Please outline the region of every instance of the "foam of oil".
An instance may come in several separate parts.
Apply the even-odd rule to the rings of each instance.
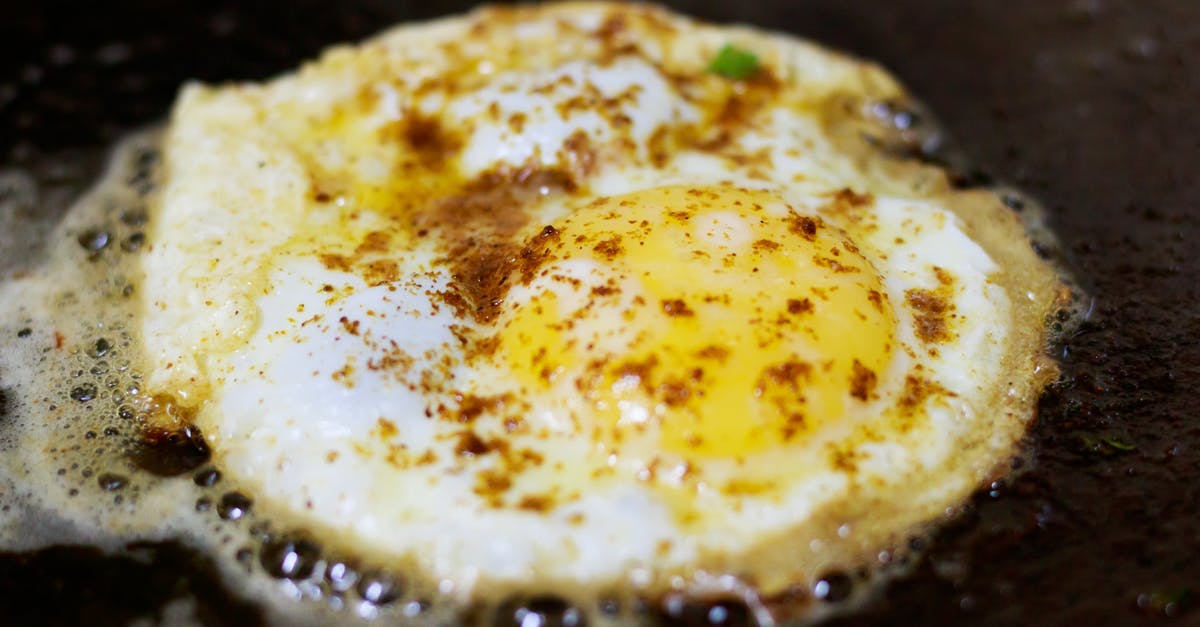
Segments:
[[[31,174],[15,170],[0,172],[0,225],[4,231],[4,282],[0,286],[0,391],[4,400],[0,429],[0,549],[25,552],[52,545],[92,545],[115,553],[138,541],[178,540],[213,557],[228,587],[263,603],[272,624],[354,624],[394,614],[430,623],[446,619],[443,610],[430,601],[418,601],[385,576],[361,575],[353,564],[322,555],[314,542],[296,543],[273,532],[271,522],[255,518],[252,500],[238,492],[186,442],[149,445],[139,416],[152,402],[143,395],[135,320],[138,254],[148,243],[143,232],[156,184],[159,132],[147,131],[128,138],[115,149],[103,178],[55,224],[58,212],[46,207]],[[169,624],[190,624],[189,603],[179,602],[164,615]],[[44,249],[26,243],[36,240],[49,242]],[[176,476],[160,476],[164,467]]]
[[[142,388],[143,359],[136,330],[139,254],[150,244],[143,233],[155,199],[161,131],[152,129],[129,137],[114,149],[103,177],[64,213],[42,205],[62,195],[41,194],[31,174],[15,170],[0,172],[4,273],[0,289],[0,393],[4,398],[0,426],[0,551],[31,551],[56,545],[91,545],[113,554],[125,554],[138,542],[176,541],[213,558],[226,587],[262,606],[271,625],[442,624],[464,622],[522,622],[522,616],[540,616],[599,625],[648,620],[658,609],[635,598],[571,600],[536,595],[464,608],[440,598],[438,582],[412,581],[372,567],[368,556],[340,556],[323,551],[319,540],[282,520],[268,520],[255,513],[253,496],[244,494],[207,461],[200,435],[186,433],[148,434],[144,416],[160,409]],[[187,598],[174,600],[161,612],[165,625],[199,624]],[[760,622],[772,621],[748,591],[745,596]]]
[[[439,598],[437,582],[411,581],[373,568],[365,556],[338,556],[322,551],[319,541],[281,520],[266,520],[255,513],[253,500],[206,462],[200,436],[186,433],[158,434],[150,444],[141,418],[156,406],[139,384],[145,367],[137,337],[136,300],[139,254],[149,245],[143,232],[155,198],[160,132],[152,129],[130,137],[115,148],[103,178],[64,214],[55,208],[63,194],[39,189],[32,175],[16,170],[0,171],[0,417],[0,550],[26,551],[54,545],[91,545],[119,553],[135,541],[177,540],[213,558],[227,587],[261,604],[272,625],[482,622],[520,622],[532,612],[565,620],[585,616],[588,624],[622,624],[656,615],[681,620],[744,612],[746,620],[769,624],[779,617],[813,621],[850,610],[869,597],[882,580],[905,572],[906,551],[881,553],[878,569],[822,579],[813,590],[800,590],[794,599],[758,600],[752,591],[714,581],[736,604],[727,606],[668,599],[651,603],[628,597],[572,600],[536,596],[463,609]],[[1036,244],[1053,256],[1055,245],[1036,203],[1012,191],[1000,190],[1020,212]],[[194,606],[184,598],[165,609],[162,620],[171,625],[195,624]],[[1080,317],[1068,312],[1060,317],[1058,327]],[[928,143],[933,135],[919,135],[906,141]]]

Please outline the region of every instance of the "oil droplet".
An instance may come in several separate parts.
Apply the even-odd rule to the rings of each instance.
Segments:
[[[1017,195],[1012,193],[1005,193],[1001,195],[1001,202],[1011,210],[1019,212],[1024,210],[1026,206],[1024,199]]]
[[[127,210],[122,212],[120,218],[121,222],[127,225],[135,227],[141,226],[147,223],[148,217],[145,211],[137,210]]]
[[[334,561],[329,564],[325,572],[325,579],[331,589],[337,592],[345,592],[353,588],[359,577],[358,573],[347,563],[339,561]]]
[[[537,596],[524,601],[520,599],[511,599],[498,606],[494,623],[497,627],[581,627],[587,624],[583,613],[561,598],[553,596]]]
[[[838,602],[847,599],[853,590],[854,583],[847,575],[840,573],[831,573],[821,578],[813,587],[813,594],[816,598],[828,602]]]
[[[211,487],[217,483],[221,478],[221,474],[217,469],[209,467],[201,470],[193,477],[193,480],[196,485],[203,487]]]
[[[250,526],[248,532],[253,539],[261,543],[265,543],[271,540],[272,537],[269,531],[269,521],[260,521]]]
[[[620,615],[621,611],[621,605],[618,600],[611,598],[602,598],[598,604],[598,610],[603,615],[610,618],[614,618]]]
[[[106,473],[100,475],[98,478],[98,483],[103,490],[110,491],[118,490],[124,487],[129,480],[124,476],[112,473]]]
[[[131,235],[121,242],[121,249],[125,252],[135,252],[139,250],[145,242],[145,235],[139,232]]]
[[[95,385],[91,384],[83,384],[72,389],[70,393],[70,397],[75,400],[81,402],[88,402],[96,398],[97,394],[97,389]]]
[[[241,519],[249,512],[252,505],[252,501],[248,497],[237,491],[224,494],[217,506],[217,513],[223,519],[232,521]]]
[[[404,605],[403,611],[404,617],[413,618],[423,613],[429,609],[430,605],[427,601],[421,600],[415,600],[409,602]]]
[[[401,591],[399,586],[394,579],[380,572],[370,572],[364,574],[358,582],[356,589],[362,599],[374,605],[386,605],[396,600],[400,595]]]
[[[306,579],[312,574],[320,555],[319,547],[310,541],[299,539],[283,538],[267,542],[260,551],[260,562],[265,571],[273,577],[294,580]]]
[[[107,354],[111,348],[110,342],[104,338],[99,338],[92,346],[88,348],[87,353],[90,356],[94,358],[98,358]]]
[[[718,626],[747,626],[757,624],[745,604],[737,599],[709,599],[705,600],[689,599],[682,595],[671,595],[664,600],[661,610],[665,622],[678,625],[699,627]]]
[[[100,229],[88,229],[79,235],[77,240],[81,247],[93,255],[97,254],[109,245],[111,237],[107,231]]]

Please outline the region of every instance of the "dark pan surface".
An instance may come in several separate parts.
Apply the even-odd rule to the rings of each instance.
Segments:
[[[1200,4],[1190,0],[837,1],[833,0],[713,2],[674,2],[674,6],[709,19],[746,21],[811,37],[878,60],[896,72],[929,104],[985,176],[1016,184],[1046,203],[1066,261],[1095,302],[1090,320],[1061,347],[1064,381],[1045,395],[1039,421],[1030,434],[1025,473],[977,494],[968,513],[933,537],[913,574],[892,583],[879,600],[836,625],[1067,625],[1200,624],[1200,447],[1200,122]],[[110,6],[26,2],[4,8],[0,32],[0,164],[59,163],[56,175],[83,185],[95,172],[104,148],[124,132],[163,117],[182,79],[260,78],[287,68],[331,42],[362,37],[396,21],[448,12],[470,4],[368,0],[346,3],[264,1],[245,5],[145,0]],[[262,619],[255,607],[209,580],[207,560],[170,544],[142,547],[139,559],[103,558],[86,550],[56,549],[33,554],[0,556],[0,624],[124,624],[182,593],[195,596],[199,617],[210,624],[254,624]]]

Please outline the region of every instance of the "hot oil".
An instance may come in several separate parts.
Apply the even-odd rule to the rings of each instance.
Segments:
[[[242,623],[276,622],[290,624],[352,623],[382,615],[445,617],[428,602],[407,598],[403,587],[381,572],[359,572],[346,561],[325,557],[315,542],[278,537],[254,512],[253,499],[222,479],[202,434],[182,417],[175,429],[147,419],[170,401],[145,393],[137,329],[139,253],[150,245],[145,232],[159,174],[159,131],[151,130],[130,137],[116,148],[102,180],[79,200],[56,226],[59,213],[38,203],[63,197],[40,189],[29,172],[3,172],[0,212],[5,221],[5,282],[0,289],[0,387],[4,398],[0,441],[0,573],[41,573],[97,590],[87,572],[113,572],[129,577],[129,590],[109,582],[100,587],[119,600],[111,602],[115,613],[175,604],[168,624],[203,622],[192,605],[223,608]],[[143,585],[148,581],[175,579],[186,582],[184,590]],[[43,252],[29,243],[49,241]]]
[[[48,225],[28,226],[26,232],[7,235],[22,238],[41,228],[51,233],[40,238],[50,242],[36,266],[36,257],[5,256],[13,269],[3,288],[1,325],[3,341],[0,376],[9,398],[5,434],[4,477],[10,485],[7,497],[23,499],[26,508],[11,508],[8,523],[27,530],[55,529],[58,525],[40,525],[30,518],[30,511],[76,510],[72,523],[84,533],[103,526],[95,510],[121,511],[140,499],[142,487],[112,480],[129,474],[120,457],[134,428],[129,402],[137,396],[139,376],[133,366],[130,297],[135,289],[130,277],[130,251],[143,236],[132,216],[143,212],[144,197],[150,190],[101,186],[50,232]],[[133,153],[153,154],[151,137],[130,141],[116,161],[134,160]],[[36,533],[21,533],[19,542],[35,546],[53,540]],[[133,177],[133,163],[112,168],[110,180]],[[32,198],[9,198],[3,211],[8,217]],[[105,494],[102,498],[92,495],[91,487]],[[55,215],[52,210],[33,215]],[[40,190],[32,187],[33,201]]]
[[[677,594],[649,601],[626,593],[572,600],[534,593],[463,608],[441,597],[437,585],[388,571],[365,556],[338,555],[324,550],[319,537],[285,520],[263,516],[255,509],[254,496],[222,476],[202,435],[171,399],[151,396],[141,383],[145,367],[138,342],[140,253],[154,244],[146,236],[160,170],[157,130],[126,139],[115,151],[104,178],[54,227],[55,211],[34,212],[42,221],[7,234],[14,241],[49,237],[44,258],[5,259],[9,279],[0,289],[0,388],[3,392],[3,426],[0,430],[0,542],[9,553],[0,557],[0,567],[87,570],[103,567],[141,581],[167,577],[202,582],[177,590],[148,589],[146,595],[160,595],[146,606],[174,606],[169,625],[204,622],[197,605],[221,607],[240,624],[353,624],[377,621],[434,624],[463,621],[503,624],[614,624],[661,621],[686,624],[751,624],[789,618],[812,620],[853,610],[880,588],[880,582],[904,574],[925,540],[916,537],[878,555],[878,563],[851,573],[829,572],[777,599],[757,599],[752,591],[716,584],[724,592],[703,601]],[[1043,256],[1055,258],[1055,245],[1033,200],[1005,191],[1008,205],[1020,214]],[[39,200],[29,178],[9,172],[12,191],[0,199],[5,220]],[[913,121],[893,111],[888,120],[906,120],[898,130],[910,133]],[[173,415],[174,421],[149,420],[151,414]],[[1065,310],[1058,325],[1079,318]]]
[[[754,612],[740,599],[656,602],[615,594],[576,602],[547,594],[518,595],[465,607],[440,597],[437,582],[413,581],[370,562],[369,556],[338,555],[324,550],[314,533],[256,513],[254,497],[223,477],[204,438],[185,411],[142,387],[143,360],[138,334],[140,253],[154,243],[146,237],[160,174],[160,131],[151,129],[129,137],[115,148],[102,179],[65,213],[39,205],[51,199],[65,204],[66,196],[40,190],[29,172],[3,172],[6,193],[0,196],[0,215],[5,216],[5,281],[0,288],[0,389],[3,399],[0,432],[0,580],[28,593],[22,605],[0,605],[0,618],[90,620],[85,601],[46,596],[45,580],[64,582],[106,599],[107,620],[121,625],[155,608],[167,625],[211,624],[211,614],[223,617],[217,624],[351,624],[370,623],[440,624],[463,621],[487,624],[615,624],[661,620],[694,624],[751,622]]]

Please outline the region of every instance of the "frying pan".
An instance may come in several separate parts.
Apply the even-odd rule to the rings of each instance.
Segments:
[[[832,620],[833,625],[1128,625],[1174,619],[1180,624],[1200,624],[1200,298],[1200,46],[1200,3],[1188,0],[910,0],[719,1],[669,2],[675,8],[712,20],[748,22],[805,36],[883,62],[929,105],[975,166],[963,183],[1010,182],[1044,202],[1062,248],[1048,252],[1075,273],[1085,293],[1088,319],[1057,347],[1064,376],[1044,397],[1014,477],[980,489],[963,514],[927,541],[911,573],[893,582],[860,612]],[[97,174],[106,147],[124,132],[163,118],[181,80],[259,79],[288,68],[330,43],[364,37],[394,22],[466,9],[470,2],[425,3],[373,0],[340,3],[270,0],[238,5],[228,3],[138,0],[84,5],[27,2],[4,8],[0,33],[0,165],[34,168],[42,185],[67,192],[42,203],[53,212]],[[155,615],[167,600],[188,595],[204,624],[255,624],[263,618],[253,602],[214,582],[207,558],[167,542],[138,548],[138,559],[69,547],[0,556],[0,624],[118,624]],[[37,252],[36,236],[0,254],[6,265]]]

